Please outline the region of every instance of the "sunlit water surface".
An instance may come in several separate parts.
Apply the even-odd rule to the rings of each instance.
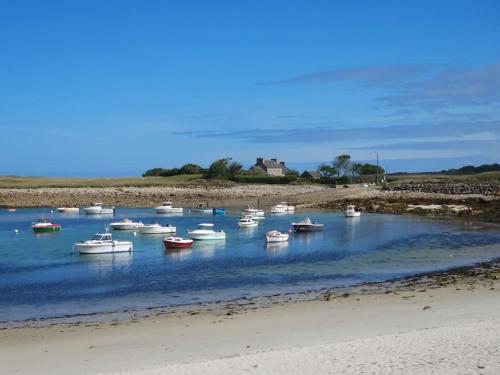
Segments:
[[[346,219],[341,214],[324,211],[299,212],[293,215],[269,216],[256,229],[237,229],[237,210],[230,211],[224,216],[201,215],[159,216],[150,208],[122,208],[114,217],[51,213],[51,209],[19,209],[14,213],[0,210],[0,321],[69,315],[184,304],[316,289],[324,287],[347,286],[362,282],[382,280],[490,260],[500,256],[500,232],[493,230],[474,230],[467,223],[435,220],[412,216],[366,214],[359,218]],[[72,251],[74,242],[89,239],[93,233],[102,232],[109,222],[119,220],[122,216],[145,222],[169,223],[177,227],[177,233],[182,236],[202,222],[213,222],[216,229],[224,229],[228,235],[227,241],[196,242],[192,249],[177,251],[164,251],[161,235],[143,235],[125,231],[113,231],[114,238],[133,240],[134,253],[81,255]],[[289,230],[291,222],[308,217],[325,224],[324,232],[293,234],[287,244],[266,247],[264,233],[270,229]],[[45,215],[62,226],[62,232],[38,235],[30,231],[31,222]]]

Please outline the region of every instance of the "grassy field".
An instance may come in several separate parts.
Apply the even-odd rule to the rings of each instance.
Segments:
[[[392,175],[388,176],[389,182],[398,183],[406,183],[413,182],[417,183],[432,182],[458,182],[481,183],[500,183],[500,172],[484,172],[480,173],[471,175],[456,175],[434,174],[410,174]]]
[[[200,179],[201,175],[180,175],[168,177],[131,177],[109,178],[75,178],[29,177],[5,176],[0,176],[0,188],[29,188],[52,187],[116,187],[139,186],[162,186],[202,184],[207,184],[206,180]]]

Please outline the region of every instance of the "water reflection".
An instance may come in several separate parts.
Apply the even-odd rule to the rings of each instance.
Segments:
[[[199,252],[201,256],[206,258],[215,256],[214,255],[216,250],[224,250],[226,246],[226,240],[210,240],[206,241],[196,241],[193,246]]]
[[[289,245],[288,242],[277,242],[273,243],[266,243],[265,248],[271,253],[277,254],[285,252]]]
[[[81,261],[88,263],[92,271],[98,274],[102,274],[117,270],[118,269],[123,270],[124,268],[127,269],[131,266],[133,258],[133,252],[124,252],[122,253],[91,254],[80,254],[78,255]]]
[[[191,248],[187,248],[181,249],[183,248],[173,249],[169,248],[164,250],[164,255],[169,258],[175,261],[184,261],[190,259],[193,255],[193,251]]]

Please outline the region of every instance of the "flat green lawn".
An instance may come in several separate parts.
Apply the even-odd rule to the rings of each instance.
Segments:
[[[455,175],[433,174],[412,174],[392,175],[388,176],[389,182],[398,183],[404,183],[413,182],[417,183],[432,182],[460,182],[483,183],[500,183],[500,172],[484,172],[480,173],[471,175]]]
[[[0,176],[0,188],[29,188],[52,187],[115,187],[138,186],[163,186],[178,185],[207,184],[206,180],[200,179],[201,175],[180,175],[168,177],[131,177],[109,178],[75,178],[29,177],[5,176]]]

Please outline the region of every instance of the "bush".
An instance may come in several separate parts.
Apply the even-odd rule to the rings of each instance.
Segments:
[[[206,169],[205,169],[198,165],[193,163],[189,163],[184,165],[180,168],[180,174],[201,174],[206,172]]]

